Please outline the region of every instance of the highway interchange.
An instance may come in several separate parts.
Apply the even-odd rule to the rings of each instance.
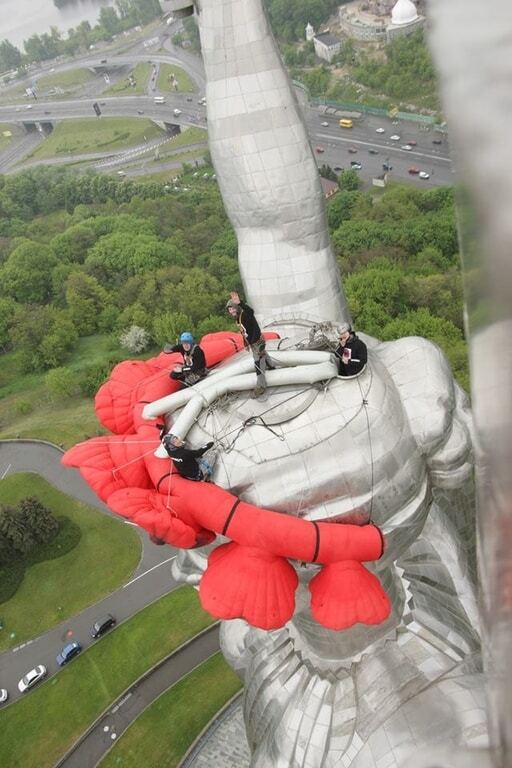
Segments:
[[[5,103],[8,92],[3,90],[0,111],[0,122],[20,125],[37,122],[56,123],[61,120],[94,116],[93,105],[98,100],[103,117],[145,117],[161,123],[206,127],[206,108],[198,103],[205,90],[205,74],[199,57],[173,45],[169,38],[169,30],[164,24],[156,33],[164,49],[155,54],[144,48],[142,42],[137,43],[131,50],[90,55],[70,61],[56,62],[32,71],[22,84],[27,85],[50,72],[61,72],[86,66],[97,72],[111,74],[133,66],[142,61],[150,61],[157,66],[162,63],[174,64],[187,71],[197,85],[197,94],[159,93],[153,80],[149,84],[145,94],[128,96],[102,96],[100,92],[87,98],[60,100],[35,101],[27,99],[10,104]],[[339,115],[322,106],[311,107],[298,94],[312,147],[320,166],[325,163],[336,169],[349,168],[351,161],[359,161],[362,165],[360,176],[365,182],[370,183],[372,178],[383,173],[384,162],[392,167],[389,178],[413,183],[423,187],[453,184],[453,174],[446,134],[439,134],[419,123],[409,121],[396,124],[391,119],[367,115],[355,120],[352,129],[342,129],[339,125]],[[38,139],[27,142],[15,142],[0,155],[0,172],[11,171]],[[430,179],[419,179],[418,175],[409,174],[409,167],[429,173]],[[155,104],[154,95],[164,95],[165,103]],[[418,143],[409,151],[402,149],[410,140]],[[173,109],[180,109],[182,113],[176,118],[173,114]],[[391,141],[391,135],[400,135],[400,141]],[[433,144],[433,140],[441,140],[441,145]],[[385,133],[377,133],[377,128],[383,128]],[[166,166],[153,166],[155,171]]]

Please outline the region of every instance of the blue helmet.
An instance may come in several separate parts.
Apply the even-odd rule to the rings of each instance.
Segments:
[[[193,335],[189,332],[182,332],[179,339],[180,343],[187,343],[193,345],[194,341]]]

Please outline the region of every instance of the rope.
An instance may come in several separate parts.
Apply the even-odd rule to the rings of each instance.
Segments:
[[[374,468],[373,451],[369,416],[368,409],[368,401],[366,398],[370,390],[364,396],[360,381],[358,378],[358,383],[362,400],[362,404],[364,408],[366,417],[370,455],[371,471],[371,484],[370,499],[369,520],[370,524],[372,522],[373,510],[374,484]]]

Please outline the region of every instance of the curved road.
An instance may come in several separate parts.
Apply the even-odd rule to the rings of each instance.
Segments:
[[[177,551],[169,547],[160,547],[152,544],[147,535],[142,529],[136,528],[142,543],[142,556],[138,566],[128,582],[102,600],[56,626],[44,634],[0,654],[0,686],[9,689],[9,703],[20,697],[17,687],[18,681],[28,670],[41,663],[47,666],[50,676],[59,670],[55,657],[67,640],[78,639],[85,649],[93,643],[89,630],[96,619],[106,613],[112,613],[120,623],[153,601],[166,594],[177,585],[171,574],[171,565]],[[40,475],[59,490],[117,519],[98,499],[82,479],[77,471],[63,467],[60,462],[62,451],[48,444],[13,441],[0,441],[0,479],[17,472],[33,472]]]

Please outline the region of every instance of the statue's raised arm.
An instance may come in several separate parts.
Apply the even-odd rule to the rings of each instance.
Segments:
[[[318,171],[295,96],[277,50],[261,0],[240,0],[225,2],[214,0],[198,0],[195,4],[206,76],[209,146],[227,213],[235,229],[239,246],[239,266],[248,299],[264,323],[291,316],[323,321],[344,322],[350,319],[329,240],[323,198]],[[176,0],[175,8],[191,5],[190,0]]]

